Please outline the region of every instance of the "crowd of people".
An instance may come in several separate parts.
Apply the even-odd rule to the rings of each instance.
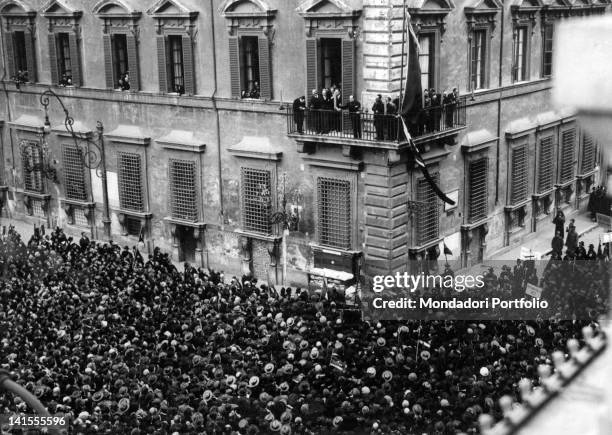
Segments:
[[[402,111],[399,95],[393,96],[378,94],[372,106],[370,116],[367,107],[364,111],[361,104],[353,95],[349,95],[347,104],[342,104],[342,96],[340,88],[333,84],[331,88],[313,89],[307,102],[305,96],[298,97],[293,101],[292,110],[295,131],[300,134],[307,132],[317,134],[334,134],[343,133],[349,123],[344,123],[342,112],[347,110],[350,127],[353,138],[360,139],[365,136],[369,139],[383,141],[395,141],[403,137],[403,128],[400,117]],[[438,92],[434,89],[426,89],[423,94],[423,107],[414,116],[408,113],[407,127],[411,135],[419,135],[438,131],[455,126],[457,119],[457,106],[459,99],[458,89],[454,88],[452,92]],[[371,127],[366,121],[371,121]]]
[[[551,258],[557,260],[563,259],[578,260],[592,260],[602,258],[609,258],[609,244],[604,244],[603,249],[600,243],[596,252],[594,244],[589,244],[588,251],[585,247],[584,241],[579,240],[579,235],[576,230],[575,219],[571,218],[566,229],[565,226],[566,219],[563,211],[559,209],[552,222],[555,226],[555,233],[551,242]],[[589,205],[594,201],[593,197],[595,193],[595,189],[589,199]],[[565,254],[563,252],[564,245],[566,247]]]
[[[247,277],[231,277],[185,264],[181,271],[157,247],[152,254],[143,256],[136,248],[96,243],[84,237],[76,241],[58,229],[46,233],[43,227],[26,244],[12,228],[0,239],[0,367],[10,371],[16,380],[38,396],[51,413],[69,413],[73,434],[306,434],[351,433],[384,434],[478,432],[478,417],[486,412],[500,419],[499,396],[509,395],[518,399],[517,384],[522,377],[538,382],[537,365],[550,364],[552,351],[563,349],[568,338],[580,338],[583,325],[599,326],[593,321],[548,321],[468,322],[439,320],[369,322],[346,317],[341,301],[299,288],[274,289]],[[551,286],[601,285],[591,268],[576,281],[557,274],[549,277]],[[26,411],[26,403],[0,392],[0,414]]]
[[[589,198],[587,206],[587,210],[590,214],[591,220],[596,221],[596,214],[602,214],[608,216],[612,215],[611,210],[612,205],[607,195],[607,190],[605,186],[598,186],[593,188],[589,195]]]

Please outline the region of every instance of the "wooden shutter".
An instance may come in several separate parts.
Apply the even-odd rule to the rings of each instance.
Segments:
[[[106,87],[110,89],[115,89],[115,84],[113,68],[112,42],[110,34],[104,34],[103,37],[104,63]]]
[[[55,33],[48,33],[48,43],[49,57],[50,67],[51,81],[53,85],[59,84],[60,77],[59,76],[57,56],[57,50],[56,37]]]
[[[468,214],[468,220],[471,224],[487,217],[488,213],[487,203],[488,195],[488,158],[483,158],[469,163],[469,188],[470,190]]]
[[[158,72],[159,88],[160,92],[164,93],[168,93],[167,63],[166,46],[166,41],[165,36],[161,35],[157,35],[157,50]]]
[[[342,100],[343,104],[348,103],[350,95],[354,95],[355,89],[355,76],[354,72],[355,70],[354,66],[355,62],[355,45],[354,40],[342,40]]]
[[[128,64],[129,74],[130,90],[140,90],[139,73],[139,63],[136,37],[130,34],[126,35],[127,47],[127,60]]]
[[[311,95],[311,91],[318,88],[318,43],[317,39],[306,39],[306,85],[307,89],[305,95]]]
[[[15,75],[15,63],[13,45],[13,33],[7,32],[3,34],[4,41],[5,57],[7,66],[7,70],[9,78],[13,78]]]
[[[272,100],[272,85],[271,70],[270,47],[268,37],[258,37],[259,66],[260,80],[260,98],[267,100]]]
[[[183,64],[184,76],[184,86],[185,94],[191,95],[195,94],[194,67],[193,45],[192,40],[189,36],[184,35],[182,38]]]
[[[574,156],[576,133],[576,129],[570,129],[562,132],[562,138],[561,163],[560,179],[561,183],[570,181],[574,176]]]
[[[538,166],[538,193],[542,193],[552,189],[553,185],[553,139],[551,135],[540,139],[539,159]]]
[[[230,70],[231,90],[231,96],[235,98],[240,98],[242,89],[240,69],[240,62],[239,37],[229,37],[229,66]]]
[[[512,167],[511,180],[512,184],[511,189],[511,204],[516,204],[526,199],[528,191],[528,182],[527,163],[528,165],[527,147],[524,145],[514,149],[512,152]]]
[[[26,30],[24,33],[25,44],[26,54],[26,59],[28,71],[28,81],[33,83],[37,81],[35,56],[35,52],[34,39],[31,31]]]
[[[74,86],[82,86],[82,78],[80,58],[80,53],[77,36],[75,33],[69,33],[69,47],[71,60],[72,74],[72,81]]]
[[[595,145],[592,137],[586,133],[583,133],[582,161],[581,166],[581,173],[584,174],[589,172],[593,170],[595,166]]]

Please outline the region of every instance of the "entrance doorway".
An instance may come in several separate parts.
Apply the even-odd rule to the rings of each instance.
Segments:
[[[177,230],[178,234],[177,234],[179,245],[179,262],[188,262],[193,264],[195,261],[195,257],[197,242],[194,236],[194,229],[191,227],[182,226],[178,226]]]

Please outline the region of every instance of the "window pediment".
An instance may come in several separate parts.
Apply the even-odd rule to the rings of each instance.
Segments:
[[[97,2],[93,9],[93,13],[102,17],[108,17],[110,18],[115,17],[138,16],[141,14],[132,4],[125,0],[101,0]]]
[[[419,32],[424,28],[439,28],[442,33],[444,33],[446,26],[445,18],[449,12],[455,8],[455,5],[452,0],[409,0],[407,3],[408,10],[414,22],[417,32]]]
[[[0,15],[5,16],[32,16],[36,14],[36,11],[27,3],[20,0],[5,0],[0,2]]]
[[[263,0],[226,0],[219,9],[220,14],[226,18],[229,34],[234,35],[239,28],[251,30],[258,29],[262,30],[264,34],[269,35],[272,25],[271,21],[276,14],[277,10],[270,7],[268,3]]]
[[[82,11],[72,7],[69,3],[64,0],[50,0],[42,7],[41,11],[41,15],[48,17],[78,17],[82,15]]]
[[[481,25],[485,25],[495,28],[496,15],[503,5],[499,0],[471,0],[464,8],[464,12],[466,16],[469,32],[473,31],[475,26]]]
[[[295,11],[305,19],[305,28],[307,36],[312,36],[313,32],[332,32],[347,31],[349,38],[354,38],[357,32],[357,19],[361,13],[361,9],[356,9],[349,5],[346,1],[338,0],[305,0]]]
[[[192,38],[195,36],[195,20],[198,14],[198,11],[191,10],[177,0],[158,0],[146,13],[150,15],[157,21],[157,33],[161,35],[167,30],[184,32]]]

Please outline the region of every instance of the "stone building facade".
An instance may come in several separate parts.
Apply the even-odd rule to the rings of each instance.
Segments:
[[[234,274],[252,273],[261,280],[279,283],[286,268],[287,282],[302,283],[320,275],[345,280],[356,274],[392,273],[405,270],[410,259],[438,256],[443,240],[465,267],[522,241],[548,225],[557,206],[569,213],[585,206],[586,193],[598,179],[598,145],[576,123],[572,114],[554,112],[548,102],[554,71],[554,31],[557,21],[609,12],[609,0],[405,0],[414,30],[420,41],[421,83],[440,92],[457,88],[461,98],[452,122],[415,136],[431,172],[444,192],[456,200],[456,207],[442,204],[424,181],[405,142],[390,139],[379,141],[372,136],[371,107],[377,94],[396,97],[401,89],[403,0],[99,0],[1,0],[0,7],[3,69],[0,111],[2,148],[2,215],[62,227],[76,235],[84,231],[102,239],[103,188],[99,170],[83,167],[79,150],[64,126],[64,111],[53,97],[49,105],[50,132],[46,125],[39,94],[49,88],[59,95],[75,122],[73,128],[79,135],[97,140],[96,121],[103,123],[112,238],[120,244],[136,244],[142,237],[147,248],[159,247],[172,251],[174,258]],[[344,103],[352,93],[368,111],[363,119],[364,138],[353,138],[348,116],[340,114],[338,134],[297,133],[290,110],[294,98],[333,84],[341,85]],[[283,253],[282,228],[269,219],[284,204],[291,219]]]

